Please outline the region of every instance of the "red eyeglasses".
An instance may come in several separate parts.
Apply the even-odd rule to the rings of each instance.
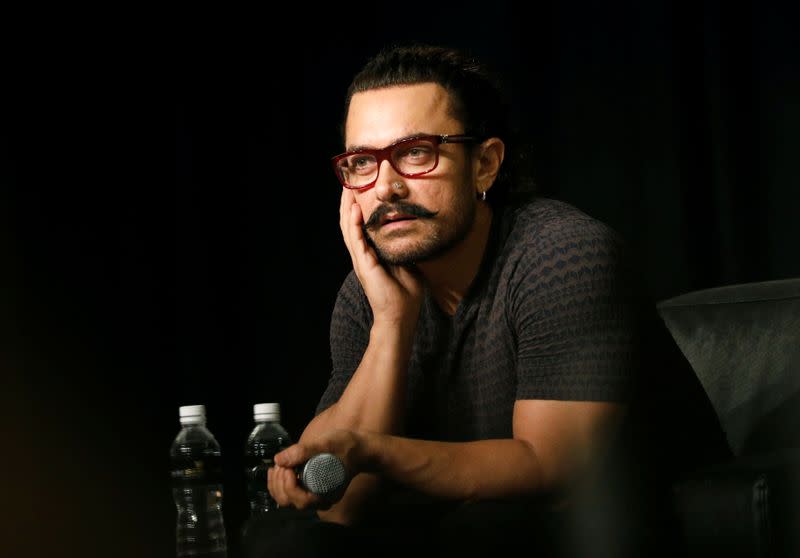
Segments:
[[[374,186],[377,180],[380,166],[384,160],[388,160],[395,171],[402,176],[408,178],[415,178],[431,172],[437,167],[439,159],[439,145],[446,143],[469,143],[477,141],[477,137],[465,135],[424,135],[401,140],[381,149],[364,149],[341,154],[332,158],[335,173],[343,186],[350,189],[366,189]]]

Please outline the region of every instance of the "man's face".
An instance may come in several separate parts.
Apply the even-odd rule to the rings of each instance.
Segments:
[[[367,236],[382,261],[396,265],[408,265],[437,257],[463,239],[472,226],[477,204],[469,151],[472,146],[461,144],[441,144],[439,148],[439,163],[433,171],[418,178],[406,178],[396,172],[388,161],[382,161],[375,187],[364,190],[353,190],[365,223],[381,207],[383,216],[377,223],[366,227]],[[464,134],[463,125],[448,114],[449,96],[445,89],[434,82],[414,85],[392,87],[357,93],[352,97],[345,128],[346,147],[349,151],[355,146],[374,148],[383,148],[403,138],[418,135]],[[409,205],[423,210],[410,216]],[[392,186],[398,182],[404,185],[399,189]]]

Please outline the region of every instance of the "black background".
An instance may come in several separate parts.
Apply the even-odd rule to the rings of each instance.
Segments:
[[[169,445],[178,429],[178,405],[203,403],[226,460],[226,508],[233,558],[245,510],[240,455],[256,402],[280,401],[286,428],[297,437],[312,414],[329,372],[328,321],[335,294],[350,265],[338,232],[339,188],[327,160],[342,149],[338,134],[343,94],[354,72],[381,46],[395,40],[416,39],[470,48],[505,73],[516,97],[518,116],[529,134],[540,192],[572,203],[620,231],[638,249],[650,292],[656,301],[702,287],[800,276],[800,199],[797,166],[800,143],[800,82],[797,71],[797,9],[778,3],[662,2],[544,2],[523,8],[510,2],[284,8],[262,13],[61,13],[9,15],[3,73],[6,93],[0,130],[0,275],[3,477],[9,481],[0,535],[9,556],[173,556],[174,510],[167,482]]]

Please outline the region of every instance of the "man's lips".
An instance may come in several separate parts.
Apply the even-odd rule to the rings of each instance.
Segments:
[[[399,202],[397,203],[381,205],[373,211],[366,223],[362,226],[365,231],[369,229],[381,227],[388,224],[421,218],[423,219],[436,217],[438,212],[431,211],[421,206],[414,204]]]
[[[379,226],[383,226],[389,224],[401,221],[414,220],[418,217],[406,214],[398,213],[390,213],[381,217],[379,221]]]

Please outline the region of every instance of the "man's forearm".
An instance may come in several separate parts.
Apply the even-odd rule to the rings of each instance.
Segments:
[[[539,494],[548,488],[543,481],[542,469],[534,448],[527,442],[514,439],[500,439],[458,443],[418,440],[377,433],[363,433],[362,453],[359,458],[364,462],[366,469],[432,496],[445,499],[472,500],[500,498]]]
[[[533,447],[525,441],[513,439],[499,439],[457,443],[420,440],[373,432],[361,432],[354,435],[359,440],[353,458],[360,474],[356,475],[343,498],[327,511],[319,511],[319,516],[326,521],[348,524],[358,521],[365,514],[365,506],[379,479],[386,478],[437,499],[470,501],[475,500],[513,498],[529,496],[541,496],[545,500],[552,495],[546,485],[539,460]]]
[[[390,433],[401,433],[404,419],[407,370],[413,337],[413,333],[402,328],[380,325],[373,325],[368,346],[360,364],[338,402],[316,417],[309,423],[301,437],[301,441],[325,432],[336,429],[363,430]]]

